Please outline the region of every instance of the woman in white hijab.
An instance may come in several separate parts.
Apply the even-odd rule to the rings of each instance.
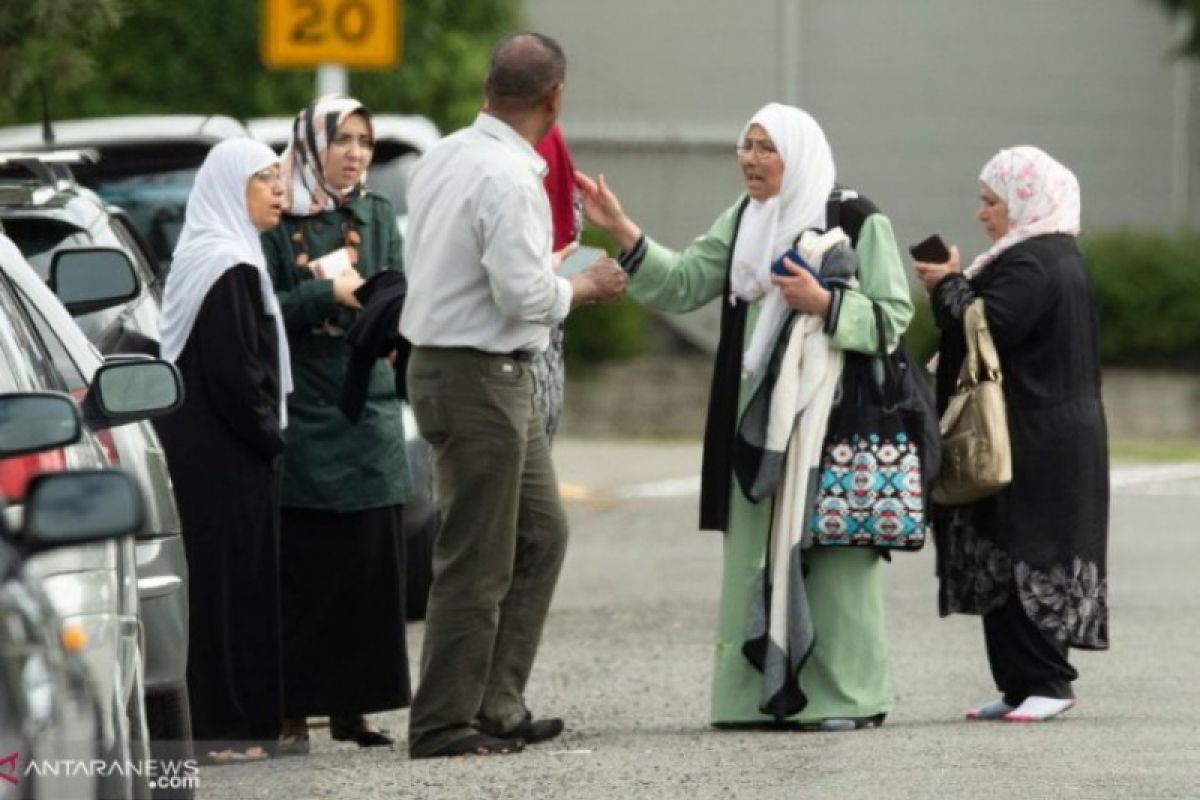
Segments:
[[[177,363],[186,389],[182,408],[158,424],[177,498],[189,566],[190,618],[188,681],[194,738],[215,763],[263,758],[272,753],[282,720],[278,546],[279,485],[286,416],[285,396],[291,385],[287,344],[259,239],[260,232],[277,225],[285,201],[277,156],[263,144],[244,138],[216,144],[201,167],[186,209],[185,223],[165,287],[161,331],[163,356]]]
[[[962,314],[973,299],[982,298],[1002,370],[1012,457],[1013,483],[1000,493],[967,506],[941,509],[935,514],[940,612],[981,615],[989,664],[1000,696],[967,712],[968,719],[1037,722],[1053,719],[1076,705],[1072,684],[1079,675],[1068,659],[1070,648],[1100,650],[1109,647],[1106,559],[1109,505],[1107,435],[1101,392],[1098,313],[1088,267],[1078,243],[1081,204],[1078,180],[1069,169],[1035,146],[1003,148],[980,171],[977,217],[992,245],[960,272],[958,248],[951,248],[949,263],[916,263],[942,333],[937,369],[937,397],[943,410],[952,392],[965,354]]]
[[[835,188],[835,166],[829,146],[816,120],[798,108],[772,103],[759,110],[746,125],[737,144],[737,159],[746,192],[685,250],[677,253],[648,238],[628,216],[603,180],[577,174],[588,220],[612,234],[622,249],[621,263],[631,274],[628,295],[655,309],[684,313],[719,298],[722,306],[721,334],[710,397],[702,473],[700,528],[725,531],[725,553],[712,699],[712,723],[722,727],[773,726],[839,730],[878,725],[891,707],[879,555],[867,548],[812,548],[803,556],[808,608],[766,609],[767,614],[796,613],[797,626],[772,624],[758,617],[768,545],[792,558],[799,556],[778,547],[781,534],[798,543],[801,531],[772,531],[775,497],[754,504],[733,483],[731,453],[738,419],[760,377],[773,340],[789,310],[801,313],[834,351],[875,352],[876,328],[872,300],[882,309],[887,347],[893,349],[913,314],[906,279],[889,220],[857,193]],[[858,286],[827,289],[798,265],[788,265],[789,276],[772,275],[771,267],[806,229],[822,231],[839,223],[853,244],[858,261]],[[802,622],[807,630],[801,637],[788,634]],[[761,636],[765,626],[783,635]]]

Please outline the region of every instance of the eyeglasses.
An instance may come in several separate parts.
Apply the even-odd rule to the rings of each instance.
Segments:
[[[282,173],[276,169],[266,168],[253,173],[251,178],[259,181],[270,186],[284,186],[284,179]]]
[[[747,140],[736,146],[736,153],[741,157],[749,159],[766,160],[778,155],[778,151],[773,145],[761,140]]]

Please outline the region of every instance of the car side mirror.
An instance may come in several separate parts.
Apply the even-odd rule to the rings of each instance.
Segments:
[[[120,358],[104,363],[95,373],[83,403],[84,418],[91,429],[99,429],[149,419],[170,413],[181,405],[183,398],[183,385],[175,364],[160,359],[142,358]]]
[[[24,523],[20,538],[20,549],[28,554],[58,547],[115,539],[135,533],[143,528],[144,514],[143,500],[137,487],[129,476],[119,470],[103,469],[43,474],[33,478],[25,498]]]
[[[126,253],[117,248],[105,247],[65,248],[54,253],[50,266],[48,285],[71,314],[76,316],[123,304],[138,296],[140,285],[134,266]]]
[[[82,434],[82,422],[79,409],[74,400],[66,394],[53,392],[30,392],[0,395],[0,459],[64,447],[79,441]]]

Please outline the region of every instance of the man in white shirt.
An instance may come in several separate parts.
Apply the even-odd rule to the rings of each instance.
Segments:
[[[444,516],[437,536],[419,683],[410,714],[409,749],[411,758],[512,753],[562,733],[562,719],[533,719],[523,694],[565,552],[567,526],[542,421],[533,409],[529,359],[548,344],[550,327],[563,320],[571,308],[587,302],[614,300],[623,293],[628,277],[614,261],[606,258],[567,280],[554,275],[550,212],[542,181],[547,166],[532,148],[555,123],[563,98],[566,59],[556,41],[538,34],[518,34],[503,39],[494,49],[486,83],[487,106],[471,126],[441,140],[416,165],[409,186],[409,216],[404,259],[408,290],[399,330],[413,345],[407,376],[409,395],[422,435],[432,446]]]

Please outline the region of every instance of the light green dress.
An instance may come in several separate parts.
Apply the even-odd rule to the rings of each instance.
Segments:
[[[806,586],[816,638],[812,655],[802,668],[799,681],[810,702],[788,722],[816,722],[829,718],[868,717],[889,712],[892,703],[887,653],[881,559],[874,550],[813,548],[806,555]],[[774,718],[759,711],[762,676],[741,653],[754,582],[762,566],[771,517],[771,500],[756,505],[747,500],[730,477],[730,518],[724,542],[724,561],[715,657],[711,720],[715,724],[774,722]],[[679,313],[694,309],[722,296],[741,198],[683,252],[676,252],[648,239],[646,255],[630,283],[628,295],[650,308]],[[860,291],[847,291],[831,344],[843,349],[874,353],[876,336],[871,299],[879,304],[888,323],[890,351],[907,326],[913,311],[906,277],[889,219],[878,212],[865,219],[857,244]],[[739,416],[750,396],[752,380],[742,379],[739,391]],[[748,342],[758,315],[758,306],[749,308],[745,336]]]

